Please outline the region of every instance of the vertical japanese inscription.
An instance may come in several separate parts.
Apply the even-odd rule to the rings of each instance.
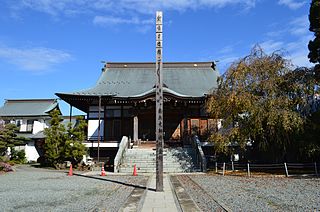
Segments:
[[[162,32],[163,34],[162,27],[163,20],[162,11],[157,11],[156,14],[156,191],[163,191],[163,148],[164,144],[163,139],[163,87],[162,66],[163,68],[162,59],[162,45],[163,39]]]

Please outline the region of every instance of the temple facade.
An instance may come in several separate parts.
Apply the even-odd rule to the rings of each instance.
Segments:
[[[79,109],[87,114],[88,126],[86,145],[93,151],[96,149],[98,140],[100,148],[117,148],[122,136],[128,136],[134,141],[155,141],[155,82],[156,78],[155,71],[155,63],[106,63],[103,68],[101,75],[95,86],[91,88],[73,92],[56,93],[56,95],[66,102],[71,106]],[[164,121],[164,140],[168,143],[173,143],[177,145],[187,145],[191,134],[196,134],[204,138],[212,128],[217,127],[217,123],[212,119],[209,118],[204,108],[207,96],[212,90],[217,88],[217,79],[219,75],[214,62],[191,62],[177,63],[163,63],[163,67]]]

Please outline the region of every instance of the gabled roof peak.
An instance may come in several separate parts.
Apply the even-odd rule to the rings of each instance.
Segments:
[[[194,69],[198,67],[199,68],[214,68],[215,64],[214,62],[164,62],[163,64],[163,68],[192,68]],[[105,68],[155,68],[155,62],[108,62],[105,64]]]
[[[12,117],[43,116],[49,116],[49,114],[52,110],[57,109],[59,110],[58,101],[58,99],[6,99],[5,103],[4,104],[0,109],[0,117]]]

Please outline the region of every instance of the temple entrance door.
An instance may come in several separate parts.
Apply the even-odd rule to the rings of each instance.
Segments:
[[[105,135],[106,141],[120,141],[122,136],[121,133],[121,119],[107,119],[105,122]]]
[[[121,140],[121,120],[117,119],[113,120],[113,134],[116,140],[119,141]]]

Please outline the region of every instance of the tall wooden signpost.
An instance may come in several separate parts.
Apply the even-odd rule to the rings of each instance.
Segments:
[[[163,66],[162,59],[162,32],[163,22],[162,11],[157,11],[156,14],[156,192],[163,192],[163,149],[164,145],[163,138],[163,83],[162,70]]]

